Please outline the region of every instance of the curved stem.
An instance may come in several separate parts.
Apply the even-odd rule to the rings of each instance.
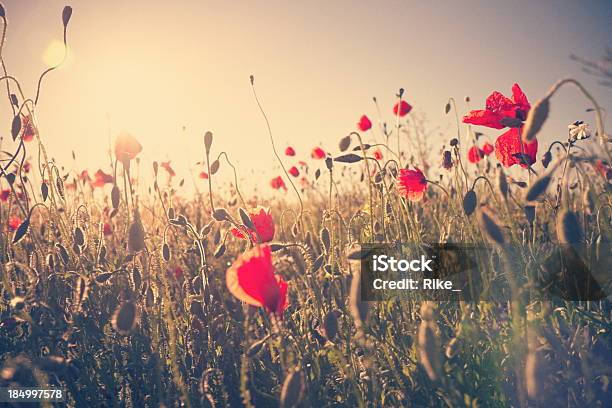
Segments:
[[[254,79],[251,75],[251,85],[253,93],[255,99],[259,109],[266,123],[267,128],[273,151],[276,158],[295,192],[300,204],[300,213],[299,217],[300,222],[304,211],[304,208],[302,200],[298,190],[293,182],[286,169],[276,149],[272,133],[270,124],[266,114],[262,107],[256,92],[254,85]]]
[[[63,56],[60,62],[54,66],[51,67],[46,70],[40,75],[37,86],[36,96],[34,102],[36,106],[39,99],[42,82],[43,78],[50,72],[58,68],[64,63],[67,58],[68,51],[67,42],[67,25],[64,25],[63,30],[63,39],[64,51]]]

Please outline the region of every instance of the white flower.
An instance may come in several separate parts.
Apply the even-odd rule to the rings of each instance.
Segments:
[[[577,121],[567,126],[569,130],[569,142],[575,142],[578,140],[582,140],[590,138],[591,132],[588,125],[582,121]]]

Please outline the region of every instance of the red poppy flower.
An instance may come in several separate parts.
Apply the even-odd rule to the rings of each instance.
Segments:
[[[10,196],[11,192],[11,190],[9,189],[5,189],[0,191],[0,201],[7,202]]]
[[[299,170],[294,166],[288,170],[288,173],[294,177],[298,177],[299,175]]]
[[[269,208],[265,208],[261,206],[248,210],[249,217],[253,223],[258,234],[262,242],[268,242],[273,240],[275,233],[275,224]]]
[[[209,178],[209,176],[205,171],[201,171],[199,175],[199,179],[200,178],[205,180]]]
[[[372,128],[372,124],[370,120],[366,115],[362,115],[358,123],[357,124],[358,129],[365,132],[366,131]]]
[[[267,312],[282,315],[286,307],[287,299],[287,284],[280,275],[275,275],[275,269],[272,261],[271,248],[266,244],[256,246],[239,256],[226,273],[226,285],[231,294],[241,301],[253,306],[264,307]]]
[[[132,136],[127,133],[123,133],[118,136],[115,145],[115,154],[117,159],[123,163],[129,163],[129,161],[134,159],[142,150],[142,145]]]
[[[79,179],[83,181],[84,182],[91,180],[91,179],[87,170],[82,170],[82,171],[79,176]]]
[[[29,172],[31,169],[31,163],[28,161],[27,161],[23,164],[22,168],[25,173],[29,173]]]
[[[234,227],[230,228],[230,233],[235,237],[239,239],[247,239],[246,235],[245,234],[241,229]],[[256,242],[257,238],[255,233],[253,231],[249,231],[250,239]]]
[[[160,165],[163,169],[165,169],[168,174],[170,178],[174,177],[176,174],[172,167],[170,165],[170,161],[165,161],[167,162],[161,162]]]
[[[184,275],[184,271],[183,270],[180,266],[177,266],[172,269],[172,274],[176,280],[178,280]]]
[[[535,163],[538,146],[538,142],[536,138],[531,143],[523,143],[521,140],[520,129],[516,128],[512,128],[500,136],[498,138],[495,144],[495,152],[497,159],[501,162],[504,167],[509,167],[516,164],[520,164],[522,167],[526,168]]]
[[[515,83],[512,88],[512,98],[508,98],[496,90],[487,98],[486,105],[484,110],[473,110],[463,118],[463,122],[471,124],[484,126],[497,129],[501,129],[508,126],[512,122],[517,120],[521,122],[525,120],[530,107],[528,100],[518,84]]]
[[[397,177],[397,181],[399,194],[411,201],[419,201],[423,198],[424,194],[428,187],[427,181],[420,169],[416,168],[414,170],[408,169],[400,169]]]
[[[401,101],[400,101],[394,105],[393,110],[394,115],[402,117],[406,115],[412,110],[412,106],[402,99]]]
[[[14,231],[21,225],[22,221],[19,217],[15,216],[10,216],[8,222],[8,226],[10,231]]]
[[[311,153],[311,157],[314,159],[321,159],[325,158],[326,154],[324,150],[319,147],[315,147],[312,151]]]
[[[277,190],[282,189],[287,190],[286,186],[281,176],[277,176],[271,180],[270,184],[272,188]]]
[[[380,149],[376,149],[373,154],[374,154],[374,158],[377,160],[382,160],[383,158],[383,157],[382,153]]]
[[[103,172],[100,168],[95,174],[95,178],[92,184],[94,187],[98,187],[100,188],[104,186],[106,184],[113,183],[114,180],[112,175],[107,174]]]
[[[481,160],[484,155],[484,152],[476,146],[472,146],[468,151],[468,161],[471,163],[477,163]]]
[[[290,156],[295,156],[296,153],[295,150],[291,147],[290,146],[285,149],[285,155]]]
[[[24,142],[28,142],[33,140],[35,135],[35,129],[33,123],[33,121],[30,115],[24,116],[26,115],[22,115],[21,117],[22,139]]]
[[[595,167],[597,171],[598,172],[607,180],[611,180],[612,178],[612,168],[608,163],[601,160],[597,160],[595,164]]]
[[[494,146],[487,142],[485,142],[481,150],[486,156],[490,155],[494,150]]]
[[[110,224],[106,222],[103,225],[103,234],[106,236],[112,235],[113,233],[113,231]]]

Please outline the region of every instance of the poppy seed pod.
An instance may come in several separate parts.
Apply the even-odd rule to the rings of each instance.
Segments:
[[[542,157],[541,161],[544,168],[547,168],[550,163],[552,160],[552,154],[550,151],[546,151]]]
[[[536,180],[529,188],[526,193],[525,197],[527,201],[534,201],[544,193],[549,185],[552,177],[550,173],[545,174]]]
[[[522,134],[522,139],[524,143],[530,142],[535,139],[536,135],[541,129],[548,116],[549,112],[549,98],[543,98],[535,103],[535,104],[528,114]]]

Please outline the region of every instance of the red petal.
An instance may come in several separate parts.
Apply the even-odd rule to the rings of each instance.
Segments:
[[[497,113],[493,112],[489,110],[472,110],[469,114],[463,117],[463,122],[470,124],[483,126],[496,129],[501,129],[506,127],[500,123],[503,116]]]
[[[519,164],[525,168],[529,166],[521,159],[521,155],[531,163],[535,163],[538,146],[538,142],[536,138],[532,143],[521,143],[520,132],[519,128],[512,128],[497,138],[495,145],[495,154],[504,167],[511,167],[512,165]]]
[[[526,113],[530,109],[530,105],[525,94],[517,83],[515,83],[512,88],[513,98],[514,103],[518,106],[517,107]]]
[[[497,91],[495,91],[486,99],[486,110],[491,111],[496,113],[500,113],[511,109],[513,105],[513,101]]]

